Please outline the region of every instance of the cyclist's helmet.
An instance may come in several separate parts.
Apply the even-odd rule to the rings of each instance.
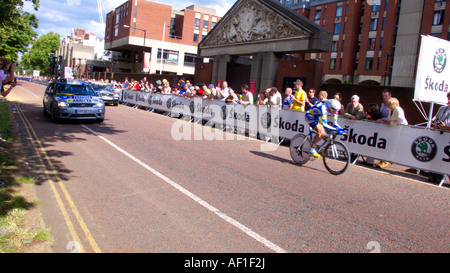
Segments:
[[[332,99],[330,99],[325,101],[326,104],[328,109],[337,111],[341,109],[341,104],[338,100]]]

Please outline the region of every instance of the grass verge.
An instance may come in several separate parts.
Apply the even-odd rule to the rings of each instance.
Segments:
[[[2,100],[0,102],[0,210],[0,253],[42,252],[47,252],[49,247],[41,247],[42,243],[51,244],[52,238],[50,229],[44,228],[40,219],[40,214],[38,208],[39,203],[34,194],[34,187],[35,179],[29,175],[20,162],[24,162],[22,153],[20,153],[21,145],[17,138],[11,125],[9,106],[6,101]]]

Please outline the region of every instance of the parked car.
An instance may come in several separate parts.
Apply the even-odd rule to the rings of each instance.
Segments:
[[[93,120],[100,122],[103,122],[105,117],[105,105],[102,99],[98,96],[96,94],[88,82],[79,80],[60,79],[50,82],[46,89],[43,100],[43,110],[44,114],[49,114],[53,122],[62,119]]]
[[[91,83],[91,86],[98,96],[101,97],[105,104],[112,104],[115,106],[117,106],[119,102],[119,96],[109,84],[94,82],[96,83]]]

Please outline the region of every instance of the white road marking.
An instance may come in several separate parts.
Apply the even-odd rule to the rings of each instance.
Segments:
[[[280,253],[286,253],[287,251],[276,245],[262,236],[253,231],[249,228],[240,223],[227,215],[189,191],[154,169],[121,148],[98,133],[86,126],[87,125],[82,124],[82,126],[95,135],[117,150],[122,153],[135,162],[155,175],[193,200],[218,216],[235,227],[237,228],[275,252]]]

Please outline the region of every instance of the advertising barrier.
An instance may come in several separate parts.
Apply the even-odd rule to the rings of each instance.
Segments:
[[[342,141],[348,148],[350,152],[419,169],[444,174],[448,174],[450,167],[450,132],[421,127],[407,126],[391,126],[368,121],[354,121],[339,117],[339,125],[347,131],[347,135],[338,136],[337,140]],[[305,112],[289,110],[282,110],[276,107],[233,104],[228,104],[223,101],[197,98],[190,99],[173,95],[166,95],[127,90],[123,90],[123,102],[166,112],[187,115],[197,119],[201,119],[228,126],[233,126],[239,129],[245,129],[265,135],[269,135],[286,139],[290,139],[298,133],[309,134],[309,126],[304,119]]]

